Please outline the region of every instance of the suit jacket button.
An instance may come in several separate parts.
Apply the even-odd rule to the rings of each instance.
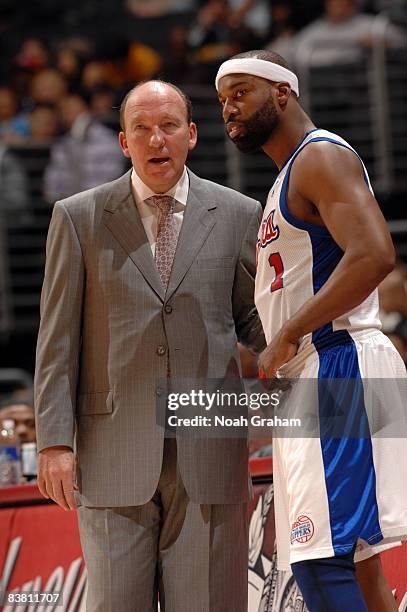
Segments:
[[[165,355],[166,351],[166,347],[162,345],[159,345],[156,350],[157,354],[160,356],[161,356]]]
[[[156,388],[155,393],[158,397],[159,396],[163,395],[164,390],[162,388],[158,387],[159,388]]]
[[[172,306],[170,304],[166,304],[164,308],[165,313],[167,314],[171,314],[173,310]]]

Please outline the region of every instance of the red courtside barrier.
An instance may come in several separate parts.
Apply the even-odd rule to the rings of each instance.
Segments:
[[[86,572],[82,557],[75,513],[65,511],[43,499],[34,484],[0,489],[0,591],[34,591],[39,593],[62,591],[63,605],[54,609],[60,612],[85,612]],[[250,462],[256,496],[250,504],[249,581],[249,612],[306,612],[301,595],[290,573],[277,571],[274,541],[274,513],[271,459],[256,459]],[[407,545],[383,553],[382,558],[388,580],[395,591],[400,612],[407,612]],[[6,612],[13,610],[30,612],[37,609],[28,602],[15,608],[5,602],[2,609]]]

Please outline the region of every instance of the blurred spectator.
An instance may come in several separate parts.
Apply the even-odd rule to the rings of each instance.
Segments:
[[[379,293],[380,314],[384,332],[393,331],[397,324],[405,317],[407,317],[407,280],[406,271],[403,265],[399,263],[395,268],[382,282],[378,287]]]
[[[67,89],[67,85],[66,81],[59,71],[54,69],[44,69],[33,76],[30,89],[31,97],[35,104],[50,104],[57,105],[62,99],[66,93]]]
[[[17,96],[11,88],[4,86],[0,86],[0,141],[9,144],[17,144],[23,142],[29,131],[29,124],[27,116],[19,113]]]
[[[156,76],[161,67],[162,61],[161,57],[155,50],[148,46],[139,42],[132,42],[129,48],[127,58],[127,81],[134,82],[151,79]]]
[[[30,133],[30,144],[41,145],[49,145],[58,135],[58,118],[56,110],[52,106],[46,105],[38,105],[31,113],[29,117]]]
[[[264,40],[269,31],[271,19],[270,18],[270,3],[265,0],[229,0],[230,13],[229,20],[230,25],[237,28],[243,25],[253,31],[260,40]],[[272,2],[272,6],[274,9],[274,2]]]
[[[216,59],[220,60],[229,55],[229,51],[228,42],[230,37],[229,18],[229,10],[227,0],[209,0],[199,11],[195,24],[192,27],[189,36],[189,44],[194,48],[200,50],[201,58],[204,61]]]
[[[13,419],[15,423],[15,430],[21,444],[29,442],[36,442],[35,419],[33,406],[28,402],[20,401],[13,399],[4,400],[0,406],[0,422],[6,419]]]
[[[83,90],[87,92],[91,92],[94,88],[110,84],[104,62],[96,60],[91,61],[87,62],[83,68],[81,78],[81,86]]]
[[[169,82],[178,83],[186,83],[190,76],[189,72],[191,68],[189,59],[188,32],[185,26],[177,25],[170,29],[168,37],[168,50],[163,59],[163,78]]]
[[[45,172],[45,197],[51,204],[57,200],[116,178],[122,174],[125,166],[125,162],[117,138],[113,132],[96,121],[89,112],[89,108],[84,98],[77,94],[70,94],[60,103],[61,119],[68,132],[53,145],[49,164]]]
[[[38,71],[46,67],[49,62],[49,52],[48,50],[42,41],[36,38],[29,38],[24,40],[20,49],[15,58],[15,63],[18,67],[34,72]]]
[[[212,82],[220,63],[231,56],[249,48],[255,48],[257,39],[251,29],[242,24],[236,25],[232,17],[229,8],[228,0],[208,0],[207,4],[199,11],[196,21],[191,28],[188,39],[189,46],[195,51],[194,58],[196,63],[195,72],[195,80],[199,82]]]
[[[407,5],[405,0],[375,0],[373,4],[374,4],[374,8],[377,12],[381,12],[387,16],[388,16],[390,20],[399,25],[403,27],[407,27]]]
[[[338,64],[347,64],[356,62],[363,58],[365,50],[372,45],[373,37],[373,25],[376,19],[374,15],[359,13],[357,0],[324,0],[325,15],[304,28],[294,38],[296,61],[300,62],[304,60],[312,66],[326,66]],[[391,47],[405,46],[406,42],[405,32],[393,25],[389,25],[386,42]]]
[[[5,145],[0,143],[0,215],[4,217],[6,221],[19,224],[26,224],[32,221],[28,206],[29,202],[28,197],[27,178],[25,173],[19,160]]]
[[[67,82],[70,89],[79,87],[83,61],[78,52],[68,44],[62,46],[57,50],[56,59],[56,66],[59,72],[63,75]]]
[[[270,38],[268,43],[265,48],[273,51],[284,57],[289,64],[293,63],[293,38],[295,34],[295,29],[293,23],[293,8],[291,3],[287,0],[276,0],[272,5],[272,24],[270,32]]]
[[[90,111],[95,118],[103,123],[106,121],[111,123],[113,111],[116,103],[116,93],[114,89],[107,85],[101,85],[94,88],[90,97]],[[114,114],[115,118],[117,118],[117,113]]]

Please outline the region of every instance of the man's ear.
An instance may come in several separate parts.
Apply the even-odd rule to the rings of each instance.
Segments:
[[[193,150],[195,148],[197,141],[197,127],[195,123],[193,122],[192,121],[189,127],[189,142],[188,147],[189,151]]]
[[[119,143],[125,157],[130,158],[130,153],[127,144],[127,140],[124,132],[122,130],[119,134]]]
[[[291,88],[289,84],[287,83],[282,82],[277,85],[277,100],[280,107],[280,108],[285,109],[286,106],[291,93]]]

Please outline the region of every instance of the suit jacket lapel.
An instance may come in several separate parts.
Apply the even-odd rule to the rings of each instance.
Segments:
[[[103,214],[104,222],[115,238],[126,252],[159,297],[164,302],[165,292],[153,257],[148,239],[136,205],[131,192],[130,171],[118,180],[112,192],[105,205]]]
[[[166,299],[169,299],[176,290],[195,259],[216,222],[215,216],[210,211],[216,208],[216,204],[211,197],[211,195],[204,182],[188,170],[190,179],[189,193],[183,221],[178,241],[177,248],[166,295]]]

